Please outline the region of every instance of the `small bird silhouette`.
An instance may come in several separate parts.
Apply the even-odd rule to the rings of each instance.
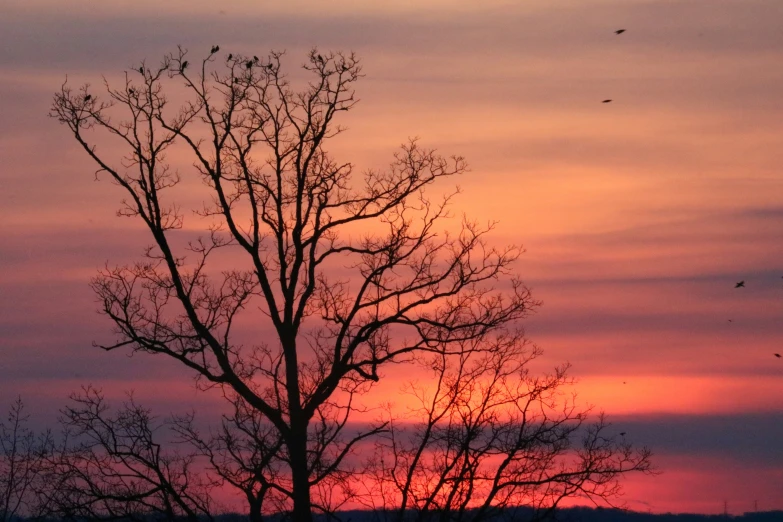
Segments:
[[[189,62],[187,60],[183,62],[182,62],[180,70],[183,71],[184,71],[187,66],[188,66]]]
[[[624,437],[626,434],[626,432],[620,432],[620,436]]]
[[[139,70],[140,74],[144,74],[144,69],[145,68],[141,67],[137,70]]]
[[[776,358],[781,358],[781,355],[778,353],[776,353],[774,354]]]
[[[318,54],[317,56],[317,60],[320,62],[323,62],[324,61],[324,57],[323,59],[322,55]]]
[[[608,103],[609,103],[613,101],[612,99],[606,99],[601,102],[605,104]]]
[[[233,55],[231,52],[228,56],[228,60],[232,60],[233,59]]]
[[[135,93],[135,92],[133,88],[129,88],[128,91],[130,95],[136,94]]]
[[[246,64],[245,63],[247,69],[251,69],[253,64],[253,62],[251,61],[247,61]]]
[[[254,55],[253,59],[255,63],[258,63],[259,62],[259,58],[258,57]]]
[[[626,381],[623,381],[624,386],[626,383],[627,385]]]
[[[84,101],[86,102],[91,100],[92,98],[93,97],[89,94],[88,94],[84,96]]]
[[[614,32],[616,33],[614,34],[619,35],[625,32],[627,30],[623,29],[619,29]]]
[[[211,49],[211,53],[213,54],[218,52],[219,51],[219,47],[218,45],[214,45]]]
[[[738,288],[745,287],[745,281],[743,280],[739,282],[738,281],[735,285],[735,288]]]

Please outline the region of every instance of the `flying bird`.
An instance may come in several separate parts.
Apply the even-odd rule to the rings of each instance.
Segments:
[[[619,29],[614,31],[616,35],[619,35],[625,32],[627,30],[623,29]]]
[[[612,99],[606,99],[601,102],[605,104],[608,103],[609,103],[613,101]]]
[[[738,288],[745,287],[745,281],[743,280],[739,282],[738,281],[735,285],[735,288]]]
[[[778,353],[776,353],[774,354],[776,358],[781,358],[781,355]]]
[[[626,434],[626,432],[620,432],[620,436],[624,437]]]

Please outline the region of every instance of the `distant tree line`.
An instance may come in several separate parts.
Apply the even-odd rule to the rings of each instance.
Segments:
[[[20,398],[10,408],[6,420],[0,423],[0,522],[21,520],[218,522],[290,520],[285,497],[276,497],[273,483],[258,477],[254,467],[269,469],[269,456],[256,441],[269,430],[237,402],[233,414],[223,416],[219,429],[202,434],[189,414],[160,421],[130,396],[118,409],[111,409],[100,391],[86,386],[61,413],[58,431],[35,433],[28,428],[29,417]],[[353,502],[369,506],[367,511],[324,510],[317,520],[427,521],[471,521],[501,519],[514,512],[514,520],[550,520],[564,495],[520,507],[507,501],[500,505],[490,497],[500,489],[484,486],[504,476],[496,462],[483,463],[498,454],[492,438],[508,436],[493,415],[482,424],[474,419],[479,415],[473,410],[443,426],[431,420],[441,412],[428,410],[430,421],[401,427],[393,423],[381,439],[366,448],[375,448],[363,463],[365,470],[353,476],[340,477],[355,493]],[[506,448],[507,455],[526,452],[527,458],[544,460],[535,465],[539,477],[550,477],[548,457],[566,452],[566,447],[554,448],[540,438],[551,437],[564,446],[580,425],[565,428],[538,420],[523,439],[519,422],[513,446]],[[450,492],[455,488],[474,488],[481,502],[445,502],[438,496],[439,486]],[[232,507],[220,502],[219,490],[240,492],[249,506],[244,515],[231,514]],[[413,508],[403,508],[404,497],[389,492],[400,472],[407,477],[407,491],[416,496]],[[448,473],[464,458],[484,475],[477,477]],[[595,441],[606,426],[598,423],[580,431],[584,441]],[[587,444],[587,450],[600,452],[600,441]],[[591,456],[591,466],[604,466],[600,456]],[[549,383],[549,388],[557,386],[556,376]],[[573,478],[567,477],[567,484],[579,484]],[[495,393],[484,390],[488,398]],[[267,501],[262,511],[260,501]]]

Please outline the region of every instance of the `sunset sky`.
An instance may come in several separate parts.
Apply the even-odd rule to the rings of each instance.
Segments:
[[[779,0],[406,0],[390,2],[275,0],[212,2],[204,0],[3,0],[0,23],[0,411],[21,393],[38,425],[52,424],[69,394],[88,382],[103,387],[112,398],[130,389],[162,415],[212,399],[194,392],[189,373],[174,363],[156,358],[102,352],[91,343],[112,340],[110,323],[100,315],[88,282],[101,266],[136,260],[149,239],[137,223],[114,216],[122,196],[117,186],[93,180],[95,168],[64,127],[47,116],[53,94],[65,80],[99,86],[103,75],[114,81],[144,58],[153,63],[180,44],[200,58],[216,43],[223,51],[265,55],[271,49],[286,50],[285,67],[294,72],[311,49],[356,51],[366,76],[357,84],[358,105],[339,122],[349,128],[329,149],[339,160],[354,162],[359,169],[386,166],[397,147],[411,136],[447,155],[464,155],[472,171],[456,180],[462,190],[454,209],[482,222],[497,221],[492,243],[524,245],[526,252],[515,268],[543,305],[524,325],[530,339],[543,349],[542,368],[570,361],[581,401],[605,410],[618,430],[653,450],[660,476],[629,477],[623,502],[636,511],[722,513],[726,502],[731,513],[783,508],[783,361],[772,354],[783,351],[783,2]]]

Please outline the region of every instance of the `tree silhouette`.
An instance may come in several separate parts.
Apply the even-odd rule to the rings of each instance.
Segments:
[[[38,514],[42,508],[36,493],[40,487],[47,456],[53,441],[49,432],[37,434],[28,427],[29,418],[24,410],[24,404],[20,396],[10,406],[5,422],[0,420],[0,522],[9,522],[24,514]]]
[[[210,471],[223,482],[239,491],[246,500],[250,522],[260,522],[266,512],[283,512],[287,510],[291,480],[285,470],[286,466],[281,457],[284,441],[274,426],[265,421],[263,415],[235,395],[231,398],[232,412],[223,416],[219,429],[205,433],[196,426],[193,413],[176,418],[175,429],[182,441],[187,443],[207,459]]]
[[[119,336],[105,350],[125,349],[173,358],[192,370],[203,388],[220,388],[235,412],[224,419],[222,433],[202,435],[188,417],[178,420],[179,433],[206,455],[222,479],[243,491],[258,517],[265,497],[303,522],[312,520],[313,509],[329,513],[357,492],[350,478],[361,472],[352,456],[359,446],[380,435],[395,437],[394,425],[387,419],[358,428],[348,420],[360,407],[357,398],[382,378],[382,367],[485,356],[488,364],[497,347],[491,336],[508,335],[536,304],[526,287],[510,271],[521,250],[491,247],[484,239],[491,228],[463,219],[457,231],[442,230],[455,190],[435,199],[426,192],[438,181],[467,171],[463,157],[446,158],[412,140],[404,145],[387,168],[355,175],[353,164],[336,161],[325,146],[344,130],[334,119],[356,105],[353,87],[362,70],[354,54],[310,52],[302,70],[310,77],[298,87],[281,71],[281,53],[273,52],[263,60],[234,53],[219,61],[213,52],[197,66],[185,68],[187,52],[180,48],[155,67],[145,63],[128,73],[119,89],[106,82],[103,96],[91,91],[88,84],[74,91],[66,82],[55,96],[51,115],[67,126],[83,149],[126,194],[118,215],[140,218],[153,239],[142,262],[105,270],[91,282]],[[181,209],[177,189],[183,178],[168,156],[188,154],[193,163],[193,176],[207,185],[208,201],[188,216]],[[186,218],[190,228],[203,228],[205,235],[184,243]],[[112,138],[126,151],[120,158],[107,145]],[[231,253],[232,267],[220,263],[223,250]],[[175,108],[169,108],[171,96],[180,100]]]
[[[46,510],[43,514],[63,520],[148,520],[151,514],[158,520],[212,521],[213,503],[211,491],[219,483],[209,469],[200,469],[197,460],[200,454],[191,448],[184,452],[165,448],[166,424],[155,419],[149,410],[137,404],[131,396],[115,413],[110,409],[101,391],[87,386],[78,394],[72,396],[71,404],[64,409],[60,421],[63,431],[61,440],[48,451],[42,471],[43,484],[37,491],[37,497]]]
[[[418,521],[431,520],[487,520],[515,506],[524,505],[533,509],[530,520],[546,519],[564,498],[579,496],[601,505],[619,494],[618,476],[629,471],[650,471],[650,453],[648,449],[635,450],[626,442],[612,437],[602,414],[592,425],[587,423],[589,410],[580,410],[562,389],[574,383],[566,374],[567,366],[557,367],[552,375],[532,376],[527,366],[542,352],[516,335],[502,335],[479,341],[490,347],[490,351],[478,351],[471,340],[457,358],[434,354],[427,365],[433,380],[426,384],[412,383],[406,391],[415,400],[407,415],[400,415],[399,408],[388,408],[388,429],[376,443],[375,452],[367,463],[369,479],[365,481],[369,507],[386,514],[385,519]]]

